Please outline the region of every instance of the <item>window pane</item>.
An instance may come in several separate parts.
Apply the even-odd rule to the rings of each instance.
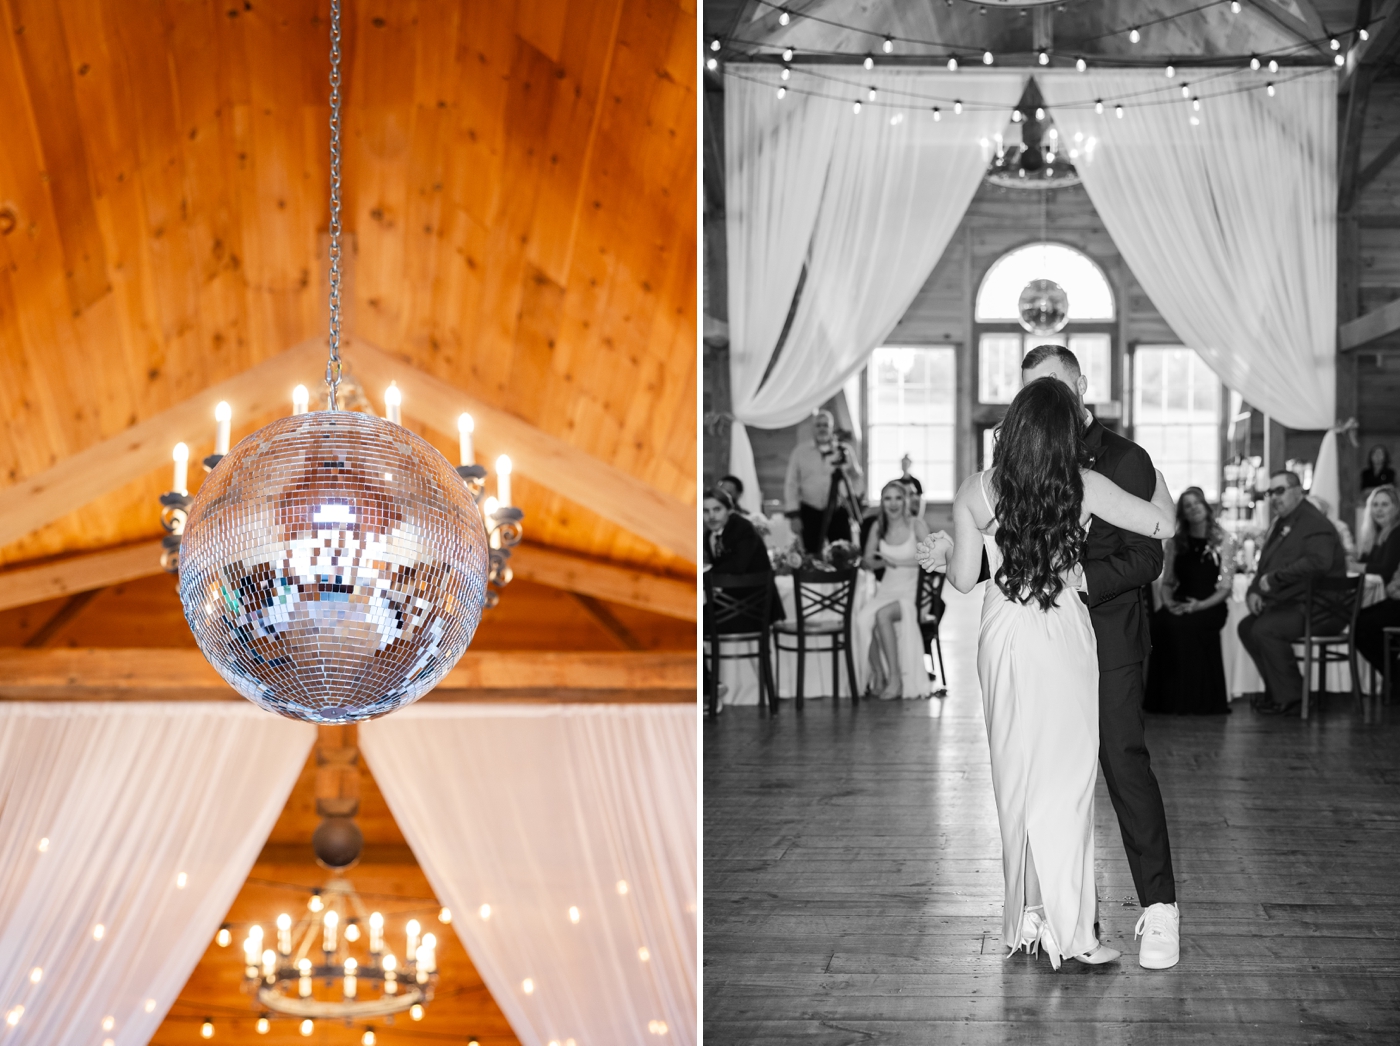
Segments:
[[[900,460],[906,453],[912,458],[911,472],[923,485],[925,500],[950,501],[955,493],[955,396],[956,350],[951,347],[884,347],[874,351],[869,369],[869,400],[872,405],[868,426],[869,470],[866,496],[872,503],[878,499],[881,486],[901,475]]]
[[[1067,294],[1070,320],[1109,320],[1115,317],[1113,293],[1101,270],[1087,255],[1061,244],[1043,243],[1029,245],[1004,255],[989,270],[977,294],[975,317],[978,321],[1019,319],[1019,297],[1026,285],[1035,279],[1050,279],[1057,283]]]
[[[1081,371],[1087,379],[1087,388],[1084,398],[1086,403],[1104,403],[1112,401],[1111,362],[1111,340],[1109,334],[1082,334],[1070,336],[1068,347],[1080,361]]]
[[[1020,362],[1024,353],[1022,339],[1019,334],[982,334],[979,343],[979,400],[984,403],[1009,403],[1020,387]]]
[[[1141,346],[1134,355],[1134,438],[1151,456],[1177,497],[1187,486],[1200,486],[1210,501],[1219,498],[1219,439],[1220,385],[1217,377],[1193,351],[1179,346]]]

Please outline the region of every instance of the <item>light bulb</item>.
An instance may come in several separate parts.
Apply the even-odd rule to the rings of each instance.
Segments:
[[[411,1007],[409,1012],[411,1019],[415,1021],[419,1021],[423,1018],[424,1012],[423,1008],[421,1004],[416,1004]]]
[[[1271,59],[1268,64],[1269,71],[1272,73],[1277,73],[1279,68],[1277,60]]]
[[[1253,71],[1259,71],[1261,64],[1259,58],[1256,56],[1251,56],[1250,61],[1250,69]]]
[[[49,839],[45,837],[40,839],[37,845],[38,851],[42,853],[47,851],[49,847]],[[184,453],[185,460],[188,461],[188,449],[186,446]],[[184,444],[177,444],[178,447]],[[178,460],[178,450],[176,460]]]
[[[216,437],[214,453],[218,455],[224,455],[228,453],[230,436],[231,408],[227,402],[221,401],[215,407],[216,431]]]
[[[211,1019],[206,1018],[201,1026],[201,1037],[205,1039],[212,1039],[214,1035],[214,1026]]]
[[[882,49],[886,54],[892,53],[894,46],[894,40],[890,37],[886,37],[883,42]]]
[[[309,405],[309,393],[305,385],[299,385],[295,386],[292,393],[293,411],[294,414],[299,414],[307,412]]]
[[[1095,110],[1097,114],[1102,114],[1104,106],[1102,99],[1097,99],[1095,105]]]
[[[482,904],[479,909],[479,917],[483,920],[489,920],[491,916],[492,912],[491,906],[488,904]]]
[[[1175,70],[1174,65],[1168,64],[1165,69],[1165,74],[1167,78],[1173,78],[1175,75]]]
[[[92,934],[93,941],[101,941],[105,934],[105,926],[99,922],[93,927]]]
[[[452,919],[452,912],[446,907],[442,907],[439,913],[438,918],[441,923],[445,925],[451,923]]]
[[[1045,111],[1043,107],[1037,107],[1035,114],[1036,121],[1043,121],[1045,117]]]
[[[868,100],[872,102],[876,100],[877,94],[877,89],[873,86],[869,88],[868,95]]]
[[[15,1027],[21,1018],[25,1009],[21,1003],[11,1008],[7,1013],[5,1020],[10,1027]]]
[[[568,916],[572,924],[578,924],[580,920],[580,910],[575,906],[571,906],[568,910]]]
[[[780,74],[780,78],[785,82],[789,80],[791,75],[791,69],[785,65]]]
[[[101,1027],[103,1031],[112,1031],[115,1025],[115,1018],[110,1015],[104,1017],[101,1023]]]
[[[955,100],[954,105],[954,111],[955,115],[961,115],[963,111],[963,106],[961,100]]]
[[[397,959],[392,953],[388,953],[383,957],[382,966],[385,971],[391,973],[395,971],[397,967]]]
[[[873,69],[874,64],[873,57],[867,54],[863,61],[863,67],[867,70]]]
[[[1038,61],[1041,66],[1048,65],[1049,61],[1049,55],[1045,50],[1041,50],[1038,55]]]
[[[346,926],[344,932],[345,939],[350,942],[358,941],[360,937],[360,931],[358,925],[355,921],[351,921]]]
[[[1337,54],[1334,58],[1334,62],[1338,67],[1345,65],[1345,58],[1342,54]]]
[[[262,954],[262,963],[265,977],[272,977],[276,970],[277,958],[277,953],[271,949],[267,949]]]
[[[361,1039],[362,1046],[375,1046],[377,1040],[373,1030],[366,1030]]]
[[[710,47],[711,50],[717,52],[721,49],[721,44],[720,39],[716,38],[712,40]]]
[[[1369,38],[1369,31],[1364,27],[1358,30],[1358,36],[1361,41],[1367,41]]]
[[[371,952],[376,954],[383,950],[383,940],[382,936],[384,920],[382,914],[378,912],[372,912],[369,919],[370,935],[369,947]]]
[[[1129,33],[1129,38],[1132,43],[1138,43],[1141,39],[1139,31],[1135,26]]]
[[[994,61],[993,53],[989,51],[984,51],[982,59],[984,65],[992,65]]]
[[[1122,119],[1124,115],[1124,108],[1120,105],[1115,105],[1115,114],[1117,118]]]
[[[308,1018],[303,1020],[299,1026],[300,1034],[304,1037],[308,1037],[312,1035],[314,1030],[314,1021]]]
[[[384,397],[386,408],[386,419],[395,424],[401,424],[401,413],[402,393],[392,381],[390,386],[385,390]]]
[[[270,1021],[265,1017],[260,1017],[257,1022],[256,1027],[258,1034],[268,1034],[270,1027]]]
[[[1271,82],[1266,85],[1267,96],[1274,97],[1275,95],[1275,88],[1272,82]]]
[[[1184,82],[1181,87],[1181,93],[1184,98],[1190,98],[1190,88],[1189,83]]]
[[[785,9],[780,11],[778,21],[781,26],[786,26],[790,23],[791,19],[789,12]]]
[[[1199,113],[1201,107],[1201,103],[1199,97],[1194,97],[1192,100],[1193,109]]]
[[[1329,45],[1333,51],[1338,51],[1341,45],[1339,39],[1333,36],[1329,41]]]
[[[1076,59],[1076,70],[1082,73],[1087,70],[1087,64],[1084,58],[1080,57]]]
[[[522,989],[524,993],[528,995],[533,994],[534,990],[534,983],[531,978],[527,978],[522,981]]]
[[[146,1013],[152,1013],[156,1006],[156,1001],[153,997],[146,1000],[143,1007]]]
[[[650,957],[650,953],[648,948],[644,946],[638,948],[638,957],[640,961],[645,962],[649,961]]]
[[[1021,122],[1022,118],[1022,112],[1018,109],[1012,111],[1011,118],[1012,122],[1017,123]]]
[[[713,71],[717,70],[718,66],[718,61],[712,57],[706,60],[706,66],[708,70]]]
[[[312,967],[312,961],[308,958],[301,958],[297,964],[298,972],[303,976],[307,976],[311,973]]]
[[[790,62],[793,60],[794,52],[794,48],[788,47],[783,51],[782,56],[784,62]]]
[[[957,71],[958,67],[958,63],[956,57],[949,57],[947,64],[947,69],[950,71]]]
[[[1240,0],[1231,0],[1231,12],[1238,15],[1241,11],[1241,5]]]
[[[34,984],[40,983],[43,975],[43,971],[41,967],[34,967],[31,971],[29,977],[30,982]]]
[[[935,122],[941,122],[941,112],[939,108],[935,106],[932,110],[933,114],[933,118]]]
[[[187,479],[187,471],[189,456],[189,447],[183,442],[178,442],[172,450],[173,474],[172,491],[182,494],[188,494]],[[47,838],[41,841],[39,848],[41,852],[47,849]]]

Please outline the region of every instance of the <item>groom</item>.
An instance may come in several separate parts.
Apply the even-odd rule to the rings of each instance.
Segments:
[[[1164,806],[1145,743],[1143,707],[1145,664],[1150,648],[1149,609],[1142,590],[1160,575],[1164,560],[1162,542],[1114,528],[1094,518],[1082,561],[1088,593],[1080,592],[1088,605],[1097,642],[1099,669],[1100,763],[1117,817],[1139,900],[1145,910],[1134,931],[1142,937],[1139,964],[1148,969],[1168,969],[1179,962],[1179,923]],[[1103,428],[1082,405],[1087,384],[1075,355],[1065,347],[1043,344],[1031,350],[1022,361],[1022,384],[1050,375],[1072,388],[1086,423],[1084,439],[1094,457],[1093,469],[1139,498],[1152,499],[1156,476],[1150,456],[1133,442]]]

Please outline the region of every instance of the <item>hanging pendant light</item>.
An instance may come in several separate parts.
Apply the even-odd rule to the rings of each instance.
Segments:
[[[187,620],[204,655],[234,690],[269,711],[315,723],[345,723],[375,718],[416,700],[438,683],[469,646],[486,601],[489,550],[482,514],[456,469],[420,436],[388,420],[336,408],[340,380],[340,0],[331,0],[331,67],[330,320],[326,410],[292,414],[261,428],[219,459],[190,504],[179,545],[179,590]]]

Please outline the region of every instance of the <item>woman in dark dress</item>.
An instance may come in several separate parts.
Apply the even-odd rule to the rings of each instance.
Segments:
[[[703,514],[705,530],[704,555],[705,571],[720,575],[736,575],[762,573],[770,575],[770,622],[781,620],[784,616],[781,600],[772,579],[772,567],[766,545],[752,523],[738,511],[731,495],[723,489],[711,488],[704,493]],[[760,622],[740,616],[721,623],[718,630],[724,634],[758,631]],[[709,634],[707,607],[705,633]]]
[[[1376,444],[1369,450],[1367,466],[1361,472],[1360,484],[1363,494],[1371,489],[1384,485],[1392,485],[1396,484],[1396,473],[1392,465],[1388,449],[1383,444]]]
[[[1150,712],[1184,715],[1230,714],[1222,655],[1220,634],[1227,620],[1227,605],[1233,578],[1233,543],[1215,521],[1202,489],[1192,486],[1182,493],[1177,506],[1178,531],[1167,544],[1162,590],[1164,604],[1151,618],[1152,650],[1150,654],[1144,708]]]
[[[1385,627],[1400,627],[1400,493],[1394,485],[1385,484],[1373,490],[1368,500],[1360,534],[1359,549],[1364,573],[1379,575],[1386,586],[1384,599],[1360,610],[1356,628],[1356,646],[1358,651],[1378,672],[1383,670],[1383,636]],[[1392,641],[1392,657],[1396,650]]]

